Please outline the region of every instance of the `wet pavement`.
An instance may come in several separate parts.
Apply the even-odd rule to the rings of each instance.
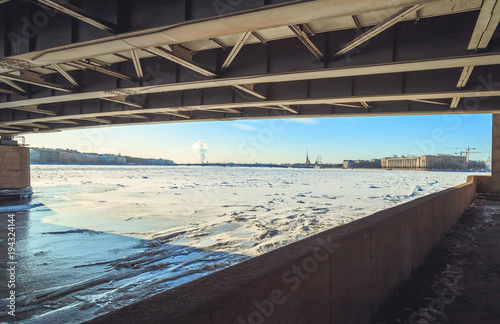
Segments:
[[[371,324],[394,323],[458,323],[462,324],[491,323],[500,324],[500,195],[479,194],[475,202],[461,217],[455,226],[451,229],[447,233],[429,253],[424,264],[414,272],[408,280],[395,294],[373,319]]]

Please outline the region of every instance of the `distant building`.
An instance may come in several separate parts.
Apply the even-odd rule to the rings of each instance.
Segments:
[[[307,148],[306,157],[305,165],[310,165],[310,163],[311,165],[310,160],[308,156],[308,150]]]
[[[355,164],[356,163],[352,160],[344,160],[343,163],[343,168],[346,169],[350,168],[354,168]]]
[[[41,154],[39,150],[34,149],[30,149],[30,162],[40,162],[40,160]]]
[[[82,157],[80,153],[76,151],[73,151],[67,150],[65,151],[61,151],[59,154],[59,162],[65,164],[81,164],[82,162]]]
[[[87,154],[83,154],[82,157],[82,163],[85,164],[96,164],[97,162],[97,157],[94,155]]]
[[[419,157],[412,157],[390,158],[383,158],[381,162],[383,168],[408,169],[424,169],[461,170],[467,168],[466,156],[439,155],[426,155]]]
[[[126,164],[126,158],[119,156],[117,156],[116,159],[116,163],[120,165],[125,164]]]
[[[172,165],[175,163],[171,160],[165,159],[148,159],[142,158],[124,157],[120,155],[110,154],[82,153],[75,150],[65,149],[67,150],[60,149],[30,148],[30,161],[33,163],[48,163],[71,164],[83,164],[106,165],[124,165],[128,163],[138,165]]]
[[[489,168],[486,162],[487,161],[469,161],[469,168],[472,169],[478,169],[480,170]]]
[[[355,168],[381,168],[381,160],[379,159],[372,159],[370,160],[344,160],[343,163],[343,167],[344,169]]]
[[[59,151],[50,149],[44,149],[40,150],[40,162],[45,163],[58,163],[59,161]]]
[[[162,159],[156,159],[158,160],[154,160],[154,164],[157,165],[173,165],[173,161],[172,160]]]

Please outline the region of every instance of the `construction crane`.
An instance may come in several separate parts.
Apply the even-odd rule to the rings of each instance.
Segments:
[[[470,154],[480,153],[482,152],[471,152],[471,150],[476,150],[476,148],[472,148],[468,146],[469,147],[463,148],[449,148],[447,149],[464,150],[456,153],[454,154],[460,154],[461,157],[464,154],[466,154],[466,159],[467,167],[469,167],[469,158]]]

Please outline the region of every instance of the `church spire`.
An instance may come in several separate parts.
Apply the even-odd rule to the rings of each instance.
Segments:
[[[305,164],[308,165],[310,165],[311,164],[308,156],[308,147],[307,149],[306,156],[306,160]]]

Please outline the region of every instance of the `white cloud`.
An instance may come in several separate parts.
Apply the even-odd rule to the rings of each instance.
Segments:
[[[252,126],[243,124],[233,123],[235,124],[231,124],[231,126],[232,126],[239,129],[249,131],[257,131],[257,129]]]

